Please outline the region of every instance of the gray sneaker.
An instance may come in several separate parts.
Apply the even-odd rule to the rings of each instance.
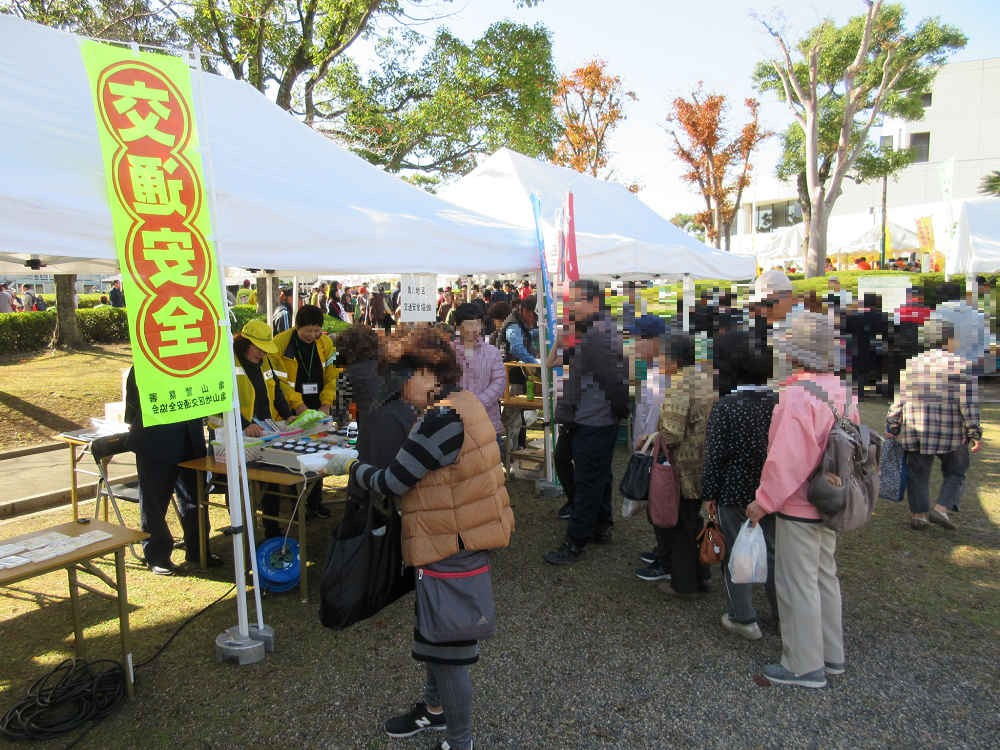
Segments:
[[[958,528],[950,518],[948,514],[942,513],[936,510],[931,510],[928,515],[928,521],[951,531],[957,531]]]
[[[774,684],[791,685],[813,688],[821,688],[826,687],[827,683],[824,670],[820,669],[801,675],[796,675],[785,668],[780,664],[772,664],[764,667],[762,671],[765,678]]]
[[[824,672],[828,675],[841,675],[845,673],[845,663],[824,662]]]
[[[762,639],[762,633],[759,626],[756,622],[748,624],[733,622],[727,612],[721,616],[721,623],[724,628],[741,636],[746,639],[752,641]]]

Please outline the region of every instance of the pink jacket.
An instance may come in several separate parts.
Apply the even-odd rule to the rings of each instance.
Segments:
[[[808,379],[820,386],[834,402],[839,412],[843,413],[848,391],[841,379],[833,374],[800,373],[787,379],[782,384],[778,403],[774,409],[770,426],[768,455],[764,465],[760,485],[756,493],[756,501],[767,513],[776,512],[787,517],[806,520],[821,520],[820,512],[806,500],[807,480],[818,464],[827,444],[829,433],[834,424],[834,416],[828,405],[795,382]],[[861,423],[857,406],[852,406],[848,417],[856,423]]]
[[[500,400],[503,396],[506,386],[506,376],[501,353],[497,348],[480,339],[476,345],[471,363],[466,357],[464,348],[460,340],[456,339],[453,344],[462,373],[460,384],[461,389],[469,391],[478,397],[498,434],[502,432],[502,424],[500,418]]]

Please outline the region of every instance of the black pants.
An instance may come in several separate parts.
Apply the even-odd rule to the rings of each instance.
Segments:
[[[394,322],[393,316],[386,312],[380,325],[382,326],[384,330],[387,335],[391,333]]]
[[[654,527],[658,544],[657,555],[671,574],[671,586],[680,593],[698,593],[698,581],[711,579],[709,567],[699,563],[697,537],[704,524],[700,513],[702,501],[681,498],[679,505],[678,520],[674,527],[667,529],[659,529]]]
[[[187,555],[193,557],[198,555],[199,546],[197,503],[197,472],[174,464],[153,460],[136,454],[136,464],[139,484],[141,528],[151,536],[143,541],[144,556],[150,565],[165,566],[170,564],[174,541],[166,519],[172,495],[176,495]]]
[[[567,536],[577,547],[583,547],[593,537],[602,534],[613,526],[612,498],[613,470],[612,466],[618,430],[618,424],[599,427],[577,425],[573,433],[572,440],[573,449],[574,507],[567,525]]]
[[[553,456],[554,466],[560,485],[562,486],[569,504],[573,505],[576,491],[576,486],[574,478],[573,449],[573,427],[560,425],[558,438]]]

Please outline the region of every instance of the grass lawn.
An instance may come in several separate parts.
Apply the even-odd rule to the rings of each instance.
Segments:
[[[90,426],[89,417],[104,417],[104,403],[121,401],[121,371],[132,365],[130,345],[93,345],[84,349],[72,351],[50,350],[0,355],[0,450],[51,441],[52,434]]]
[[[671,601],[632,574],[639,551],[652,547],[652,534],[644,519],[616,519],[614,545],[592,549],[588,560],[560,569],[544,564],[540,554],[560,543],[565,526],[554,517],[561,500],[536,498],[529,483],[515,480],[509,486],[517,527],[510,547],[497,553],[493,562],[499,632],[483,646],[483,661],[474,668],[476,748],[907,748],[995,748],[1000,722],[1000,480],[1000,407],[986,406],[984,451],[974,457],[957,532],[909,530],[907,507],[881,501],[871,522],[861,530],[841,535],[838,555],[844,599],[848,673],[820,691],[757,687],[751,678],[780,655],[780,640],[761,591],[757,597],[765,639],[751,644],[721,629],[721,574],[714,570],[715,591],[695,603]],[[83,739],[77,748],[401,748],[429,748],[440,736],[391,741],[379,730],[382,719],[407,709],[420,695],[423,671],[409,656],[412,596],[340,634],[323,629],[316,616],[318,566],[342,506],[334,504],[335,518],[310,524],[312,602],[301,605],[296,592],[266,598],[265,618],[277,631],[277,650],[260,663],[244,667],[215,661],[214,637],[237,622],[232,594],[191,623],[157,659],[137,672],[137,696]],[[72,621],[64,574],[53,574],[0,592],[0,710],[20,700],[33,681],[72,653]],[[143,662],[186,619],[227,590],[233,581],[231,567],[169,579],[155,577],[132,562],[128,566],[135,663]],[[83,592],[83,615],[90,658],[117,657],[117,623],[113,603]],[[68,507],[0,524],[0,538],[68,520]],[[885,406],[865,403],[862,409],[866,423],[880,429]],[[216,532],[211,546],[230,563],[232,544]],[[627,457],[623,446],[616,452],[616,477],[620,477]],[[223,528],[229,519],[215,510],[211,525]],[[138,524],[136,507],[125,504],[130,524]],[[38,745],[62,749],[66,740]],[[344,480],[329,479],[333,493]]]

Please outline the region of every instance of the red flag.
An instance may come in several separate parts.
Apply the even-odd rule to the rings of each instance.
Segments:
[[[579,280],[579,272],[577,260],[575,233],[574,201],[572,192],[568,192],[565,201],[563,211],[563,251],[562,255],[563,267],[563,279],[571,282]]]

